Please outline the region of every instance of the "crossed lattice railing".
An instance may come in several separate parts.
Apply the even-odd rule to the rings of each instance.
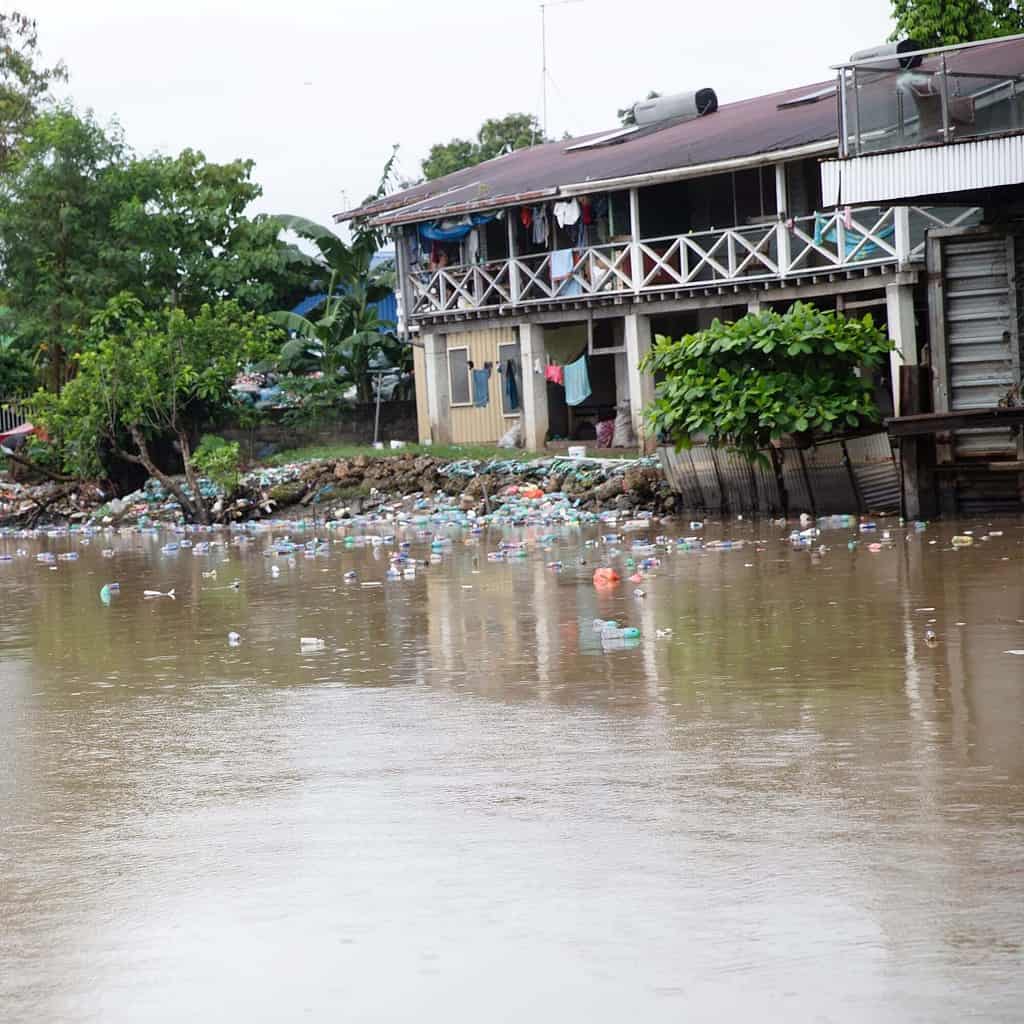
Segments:
[[[961,207],[864,207],[846,208],[782,220],[575,249],[567,249],[472,265],[411,272],[409,280],[413,316],[614,294],[694,287],[710,284],[781,279],[832,270],[888,265],[902,266],[923,260],[927,230],[967,226],[978,222],[981,210]]]

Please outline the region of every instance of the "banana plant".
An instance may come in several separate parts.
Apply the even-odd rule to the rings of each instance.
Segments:
[[[376,232],[357,232],[352,244],[347,244],[332,231],[303,217],[288,215],[271,218],[281,228],[309,241],[316,247],[317,256],[309,258],[311,271],[319,275],[326,283],[324,299],[313,317],[282,311],[271,314],[271,319],[288,331],[292,338],[281,347],[278,359],[279,368],[289,373],[320,369],[325,381],[336,391],[355,386],[359,401],[370,401],[372,393],[370,375],[371,360],[379,351],[394,359],[402,347],[392,333],[394,324],[377,316],[375,304],[387,297],[391,289],[378,278],[382,275],[370,267],[381,238]]]

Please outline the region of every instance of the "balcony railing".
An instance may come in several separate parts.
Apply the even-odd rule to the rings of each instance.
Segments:
[[[564,250],[431,270],[414,270],[408,276],[410,306],[413,317],[442,315],[462,311],[499,310],[530,305],[705,288],[712,285],[786,281],[821,273],[877,267],[901,267],[924,259],[926,230],[977,223],[982,212],[977,208],[865,207],[819,213],[773,222]]]
[[[877,58],[838,66],[841,155],[851,157],[903,148],[951,143],[1024,129],[1024,48],[1003,42],[940,48]]]

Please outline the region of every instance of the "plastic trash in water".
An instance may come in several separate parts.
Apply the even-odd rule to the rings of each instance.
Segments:
[[[351,583],[357,581],[359,575],[354,571],[346,571],[343,576],[343,581],[347,583]]]
[[[964,547],[973,545],[974,541],[974,537],[963,533],[963,535],[954,535],[951,541],[953,547]]]
[[[704,525],[703,521],[691,521],[689,524],[689,528],[692,530],[698,530],[703,529]]]
[[[640,638],[640,630],[636,627],[620,627],[610,624],[606,624],[601,633],[602,640],[616,640],[620,639],[631,640]]]
[[[99,594],[101,602],[105,605],[110,605],[112,596],[112,592],[110,584],[104,584],[100,589]]]
[[[303,651],[316,651],[325,649],[325,643],[324,639],[315,637],[300,637],[300,649]]]
[[[143,590],[143,597],[147,599],[164,598],[175,600],[175,590],[172,589],[167,592],[162,592],[154,590]]]
[[[232,631],[227,634],[227,639],[229,646],[236,647],[240,645],[241,641],[241,636],[236,632]]]

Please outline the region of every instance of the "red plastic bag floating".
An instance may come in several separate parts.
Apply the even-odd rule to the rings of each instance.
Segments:
[[[600,589],[615,587],[620,581],[620,575],[613,569],[604,567],[596,569],[593,575],[593,582],[594,586]]]

